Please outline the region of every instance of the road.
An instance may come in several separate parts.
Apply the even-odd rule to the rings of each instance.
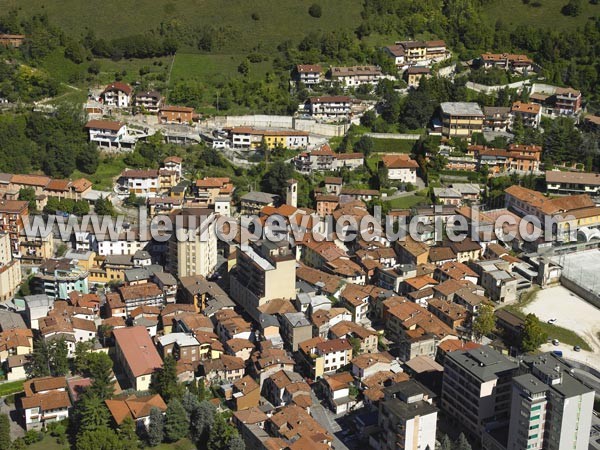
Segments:
[[[10,435],[13,440],[19,437],[23,437],[25,433],[24,429],[19,425],[18,420],[18,415],[14,405],[7,405],[4,399],[0,399],[0,413],[9,415],[10,422]]]
[[[340,425],[336,422],[333,414],[328,410],[323,407],[321,403],[312,390],[311,391],[312,404],[311,407],[311,414],[314,419],[326,428],[333,437],[333,441],[332,448],[336,450],[350,450],[337,436],[336,433],[338,434],[342,431]]]

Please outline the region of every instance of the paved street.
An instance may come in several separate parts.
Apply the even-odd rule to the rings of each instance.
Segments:
[[[334,419],[334,415],[328,410],[324,408],[312,390],[311,395],[313,403],[311,406],[311,414],[315,420],[325,427],[333,437],[333,449],[338,450],[348,450],[348,447],[340,440],[336,434],[342,431],[340,426]]]
[[[10,431],[11,439],[16,439],[16,438],[24,436],[25,433],[22,427],[18,424],[17,417],[17,413],[14,405],[7,405],[4,400],[5,399],[0,399],[0,413],[7,414],[10,419]]]

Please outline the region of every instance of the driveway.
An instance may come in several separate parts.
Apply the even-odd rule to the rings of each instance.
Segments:
[[[0,413],[7,414],[10,419],[10,435],[12,440],[24,436],[25,432],[19,423],[19,417],[15,408],[15,405],[7,405],[3,397],[0,401]]]

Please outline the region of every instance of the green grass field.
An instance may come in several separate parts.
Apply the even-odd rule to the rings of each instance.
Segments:
[[[572,346],[579,345],[583,350],[588,351],[592,350],[588,343],[581,337],[571,330],[544,322],[540,320],[540,325],[542,329],[547,335],[549,339],[558,339],[562,344],[566,344]],[[521,305],[517,306],[513,305],[504,308],[524,319],[527,315],[521,311]],[[532,298],[527,300],[527,304],[534,299]],[[526,303],[522,305],[525,306]]]
[[[429,199],[424,195],[417,192],[416,191],[413,195],[409,195],[393,199],[387,202],[391,209],[409,209],[417,205],[426,203]]]
[[[561,12],[562,7],[567,3],[567,0],[539,0],[540,6],[536,7],[531,5],[537,2],[532,1],[527,5],[521,0],[494,0],[485,4],[484,9],[485,15],[491,24],[495,24],[497,20],[501,20],[506,26],[513,27],[520,25],[524,25],[557,30],[561,30],[572,29],[583,26],[588,19],[594,16],[600,15],[600,5],[593,5],[587,0],[582,0],[582,13],[577,17],[570,17],[564,16]]]
[[[175,22],[192,26],[212,26],[222,28],[225,34],[236,37],[220,52],[225,53],[247,52],[254,49],[258,43],[266,49],[272,49],[287,39],[298,40],[310,31],[328,30],[355,29],[359,22],[363,2],[358,0],[319,0],[322,10],[322,18],[313,18],[307,12],[314,0],[255,0],[251,2],[240,0],[104,0],[100,3],[77,0],[48,1],[44,0],[0,0],[0,10],[19,9],[28,12],[46,12],[52,21],[69,33],[76,35],[82,34],[89,28],[93,28],[97,35],[106,38],[121,37],[158,28],[161,23]],[[252,13],[258,14],[259,20],[252,20]],[[108,11],[119,11],[115,15]]]
[[[373,151],[377,153],[411,153],[412,150],[416,141],[409,140],[391,139],[379,139],[373,138]]]
[[[2,397],[13,394],[23,391],[23,386],[24,380],[19,380],[21,381],[8,382],[0,384],[0,397]]]
[[[123,157],[115,156],[106,156],[102,158],[96,173],[91,175],[83,173],[76,169],[71,176],[72,179],[76,179],[82,177],[89,179],[93,184],[93,189],[98,190],[111,190],[113,184],[112,182],[113,178],[120,174],[126,167],[125,163],[123,161]]]

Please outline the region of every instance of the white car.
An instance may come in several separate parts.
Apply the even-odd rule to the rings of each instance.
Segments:
[[[550,318],[552,319],[548,319],[547,323],[549,324],[553,324],[558,320],[555,318]]]

